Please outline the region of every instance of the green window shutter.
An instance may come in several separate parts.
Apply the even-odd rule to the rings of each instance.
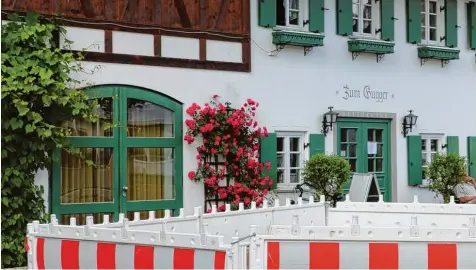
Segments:
[[[408,185],[412,186],[422,185],[422,168],[421,145],[421,136],[407,136],[407,144],[408,178]]]
[[[311,32],[324,33],[324,9],[325,5],[324,0],[309,0],[309,31]]]
[[[468,172],[471,177],[476,178],[476,136],[472,136],[467,138],[467,151],[468,157],[467,155],[468,161]]]
[[[271,162],[271,170],[264,169],[262,175],[263,177],[268,176],[272,179],[273,183],[272,189],[276,189],[277,185],[277,137],[276,133],[269,133],[267,137],[261,139],[260,146],[260,162],[264,163]]]
[[[476,49],[476,3],[468,3],[467,6],[468,29],[468,36],[469,44],[471,49]]]
[[[406,0],[407,2],[406,6],[407,24],[407,41],[410,43],[414,43],[414,44],[422,42],[421,41],[421,22],[420,15],[421,17],[420,4],[420,0]]]
[[[458,29],[457,24],[458,26],[457,17],[457,11],[458,7],[457,0],[445,0],[445,9],[446,7],[445,14],[445,42],[447,47],[457,47],[458,45]]]
[[[446,150],[447,154],[451,154],[454,153],[459,155],[459,140],[458,136],[447,136],[446,139],[446,145],[447,143]]]
[[[381,39],[383,40],[390,41],[394,41],[394,34],[395,30],[394,21],[394,9],[395,9],[394,5],[394,0],[381,0],[380,8],[381,14]]]
[[[337,21],[337,34],[345,36],[352,35],[353,31],[353,17],[352,4],[352,0],[336,0],[336,9],[337,15],[336,13]]]
[[[276,17],[276,8],[277,10],[276,4],[276,0],[258,0],[259,7],[258,8],[258,17],[259,15],[258,22],[259,26],[266,27],[275,27],[277,18]]]
[[[309,137],[309,155],[310,159],[313,155],[320,153],[325,153],[325,138],[324,134],[310,134]]]

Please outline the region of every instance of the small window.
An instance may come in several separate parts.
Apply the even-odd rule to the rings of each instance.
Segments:
[[[440,9],[440,4],[442,7],[445,3],[440,3],[440,0],[421,0],[421,36],[422,42],[429,44],[434,44],[439,45],[444,41],[440,38],[444,36],[444,10]]]
[[[355,35],[368,36],[377,38],[377,36],[380,31],[380,1],[370,0],[353,0],[353,31]]]
[[[277,134],[277,158],[278,180],[278,185],[295,185],[302,182],[301,177],[301,172],[303,164],[303,138],[304,133],[299,133],[295,132],[291,133],[284,132]]]
[[[443,136],[441,135],[422,135],[421,145],[422,161],[423,174],[422,177],[423,180],[427,180],[427,179],[424,172],[425,170],[429,165],[432,161],[434,157],[437,153],[441,152],[442,148]]]
[[[304,22],[307,18],[306,8],[307,6],[308,0],[276,0],[277,4],[276,7],[277,17],[276,25],[281,26],[297,28],[304,28]]]

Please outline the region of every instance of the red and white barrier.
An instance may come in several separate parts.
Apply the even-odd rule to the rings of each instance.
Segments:
[[[168,246],[124,244],[109,242],[84,241],[53,238],[38,238],[36,241],[36,256],[35,260],[38,269],[225,269],[226,251],[221,251],[201,249],[183,248],[179,248]]]
[[[435,243],[413,242],[358,242],[344,241],[340,242],[294,241],[267,241],[266,246],[266,269],[476,269],[476,260],[474,260],[475,244],[465,243]]]

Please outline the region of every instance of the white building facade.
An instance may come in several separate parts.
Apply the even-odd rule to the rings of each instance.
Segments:
[[[429,162],[435,152],[456,152],[468,158],[469,173],[476,178],[476,58],[476,2],[461,0],[395,0],[302,0],[250,1],[251,52],[249,72],[194,69],[120,63],[83,62],[86,70],[97,70],[92,74],[75,74],[75,76],[95,85],[95,89],[105,97],[117,94],[112,111],[117,114],[121,124],[132,126],[134,121],[157,122],[160,128],[133,137],[118,126],[114,133],[93,141],[84,136],[73,139],[79,147],[104,149],[94,153],[107,165],[112,158],[118,162],[102,171],[75,173],[64,169],[65,165],[56,164],[50,177],[45,172],[38,175],[37,182],[45,186],[49,210],[59,215],[126,212],[183,207],[188,215],[195,206],[204,204],[203,184],[189,181],[186,173],[196,169],[196,146],[184,142],[186,109],[193,103],[204,104],[215,94],[239,107],[248,97],[261,103],[256,116],[260,124],[268,128],[271,136],[263,144],[264,161],[273,161],[278,194],[285,197],[301,179],[299,173],[305,161],[316,151],[339,155],[349,160],[355,172],[375,172],[386,201],[409,202],[418,194],[421,202],[439,202],[434,193],[427,190],[422,172],[422,160]],[[112,54],[154,55],[153,35],[112,30]],[[161,39],[161,57],[200,60],[199,38],[169,37],[163,35]],[[108,50],[104,31],[78,27],[69,27],[68,37],[76,49],[86,48],[91,51],[104,52]],[[207,40],[206,60],[236,63],[245,62],[244,51],[239,43]],[[322,126],[323,116],[331,105],[339,113],[336,124],[324,135]],[[108,180],[101,184],[104,191],[92,191],[89,195],[82,190],[95,184],[73,184],[88,179],[88,175]],[[407,136],[402,135],[402,121],[411,109],[419,119]],[[75,196],[102,198],[89,205],[87,199],[75,203]],[[130,187],[134,183],[152,183],[140,188]],[[134,109],[141,110],[143,116],[132,116]],[[128,156],[141,156],[133,165]],[[77,161],[62,157],[62,162],[72,164]],[[154,174],[161,175],[161,181],[153,180]],[[134,180],[130,179],[131,171],[137,171]],[[70,183],[69,191],[64,191],[66,183]]]

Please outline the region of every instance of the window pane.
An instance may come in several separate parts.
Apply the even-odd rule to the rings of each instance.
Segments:
[[[371,19],[372,17],[372,6],[365,6],[363,10],[363,18],[366,19]]]
[[[422,40],[426,40],[426,29],[427,28],[423,27],[421,29],[421,38]]]
[[[290,9],[298,10],[299,8],[299,0],[289,0],[289,5]]]
[[[70,153],[63,149],[61,153],[60,198],[61,204],[93,203],[98,202],[113,202],[113,148],[80,148],[80,156],[70,154]],[[87,165],[90,160],[95,165]]]
[[[278,183],[284,183],[284,169],[278,169],[277,172]]]
[[[430,1],[429,4],[429,13],[437,13],[437,1]]]
[[[356,139],[357,133],[357,129],[348,129],[348,141],[350,142],[354,142],[358,141]]]
[[[300,167],[300,154],[290,154],[290,167]]]
[[[422,13],[421,16],[421,26],[426,26],[426,18],[425,20],[426,16],[425,13]]]
[[[376,129],[376,140],[374,141],[378,142],[382,142],[382,138],[383,130],[381,129]]]
[[[128,148],[127,152],[128,186],[127,197],[129,201],[167,200],[175,199],[175,194],[174,190],[175,184],[174,179],[174,148]]]
[[[161,106],[148,102],[136,99],[128,99],[127,102],[128,124],[127,129],[129,137],[174,137],[174,112]]]
[[[340,131],[340,141],[343,142],[347,142],[347,129],[343,128]]]
[[[64,125],[70,128],[72,133],[71,136],[79,136],[102,137],[109,137],[113,136],[112,129],[112,121],[113,103],[112,98],[102,98],[98,99],[99,107],[96,111],[99,115],[99,119],[97,122],[93,123],[83,120],[75,120],[69,121]]]
[[[375,169],[377,169],[374,171],[381,172],[383,171],[383,159],[376,159],[376,167]]]
[[[421,142],[421,149],[422,151],[426,151],[426,139],[422,139]]]
[[[363,4],[367,5],[371,5],[372,4],[372,0],[363,0]]]
[[[429,37],[431,41],[437,41],[437,29],[433,28],[430,28],[429,30],[430,34]]]
[[[351,157],[356,157],[357,155],[357,144],[349,144],[349,152],[348,156]]]
[[[422,158],[422,165],[426,165],[427,161],[427,153],[423,153],[421,154]]]
[[[290,183],[299,183],[300,181],[300,170],[298,169],[290,169]]]
[[[298,137],[293,137],[295,138],[290,138],[290,151],[294,152],[296,151],[300,151],[300,138]]]
[[[364,33],[368,34],[372,34],[372,22],[368,20],[365,20],[363,23],[364,28],[363,31]]]
[[[297,11],[290,11],[289,14],[289,24],[292,25],[299,25],[299,12]]]
[[[284,150],[284,138],[282,137],[277,137],[277,151],[279,152],[283,152]]]
[[[356,172],[356,166],[357,168],[356,164],[357,160],[355,159],[350,159],[348,160],[351,166],[351,168],[352,172]]]
[[[438,140],[434,139],[432,139],[430,143],[430,147],[431,151],[435,152],[438,151]]]
[[[339,153],[341,157],[347,157],[347,144],[343,143],[342,143],[340,149],[340,153]]]
[[[140,220],[145,220],[149,218],[149,211],[140,211]],[[164,216],[165,211],[163,210],[155,210],[155,218],[163,218]],[[127,217],[130,221],[134,220],[134,212],[127,212]],[[171,215],[173,215],[173,211],[171,211]]]
[[[359,12],[360,14],[359,9],[360,5],[359,4],[359,0],[354,0],[353,3],[353,18],[359,18]]]
[[[369,158],[368,161],[368,172],[374,172],[374,167],[375,169],[374,165],[375,159],[373,159]]]
[[[383,144],[378,144],[377,147],[377,157],[383,157],[383,146],[384,148]]]
[[[279,153],[278,155],[277,153],[277,167],[282,167],[286,166],[284,164],[284,155],[283,153]]]
[[[359,32],[359,28],[358,19],[353,19],[353,32]]]
[[[436,27],[437,25],[437,15],[429,15],[429,26],[432,27]]]
[[[426,0],[421,0],[421,12],[426,12]]]
[[[94,225],[95,224],[99,224],[104,222],[104,215],[110,216],[109,217],[109,222],[112,223],[113,221],[112,217],[112,213],[96,213],[92,214],[65,214],[60,216],[59,221],[58,219],[59,224],[65,225],[69,225],[70,223],[70,218],[75,216],[76,220],[76,225],[85,225],[86,223],[86,217],[89,216],[93,216]]]
[[[367,131],[368,135],[367,134],[368,138],[367,138],[369,142],[373,142],[374,140],[374,130],[372,129],[368,129]]]

